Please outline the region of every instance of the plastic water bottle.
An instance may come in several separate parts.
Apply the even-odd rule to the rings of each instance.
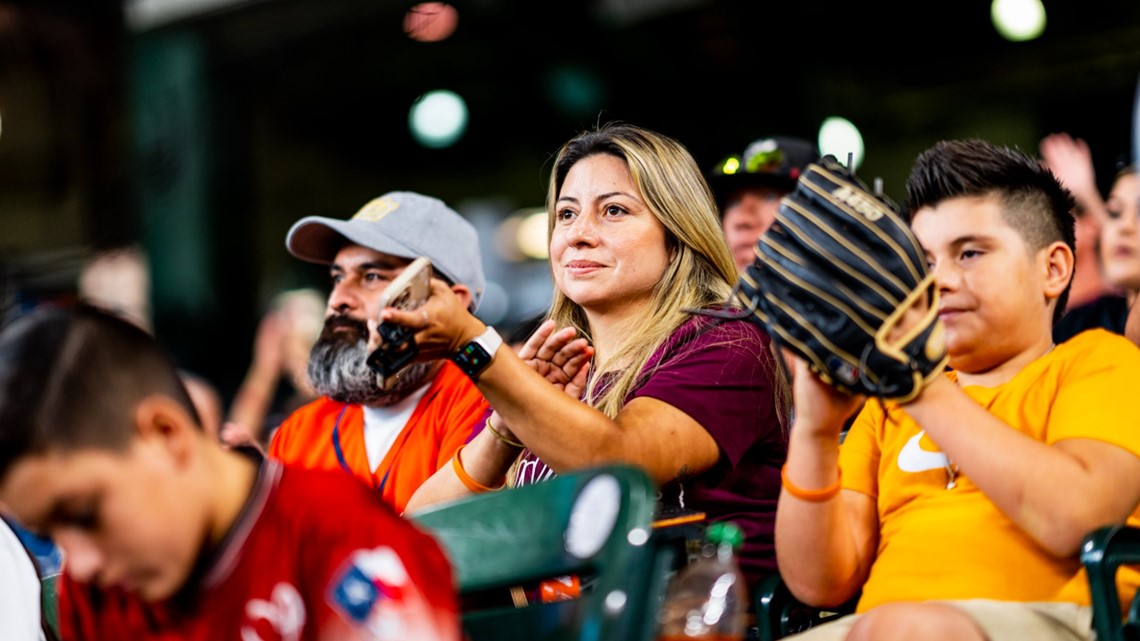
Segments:
[[[700,556],[679,571],[671,583],[660,612],[658,641],[676,641],[698,639],[710,641],[739,641],[745,638],[748,601],[746,584],[735,557],[743,541],[743,532],[734,522],[719,522],[708,527]]]

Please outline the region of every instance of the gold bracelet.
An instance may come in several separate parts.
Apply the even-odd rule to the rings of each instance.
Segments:
[[[837,478],[833,484],[821,489],[811,490],[800,488],[793,484],[788,477],[787,472],[787,465],[785,464],[781,471],[782,486],[791,495],[799,499],[810,502],[824,502],[833,498],[839,494],[842,488],[841,481],[841,470],[837,470]]]
[[[505,443],[514,447],[522,449],[526,447],[523,443],[513,440],[507,438],[494,427],[492,423],[493,414],[488,417],[485,424],[486,426],[496,438]]]

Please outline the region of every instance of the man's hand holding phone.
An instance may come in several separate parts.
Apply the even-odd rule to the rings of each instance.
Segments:
[[[369,355],[366,363],[377,374],[378,382],[382,389],[391,389],[398,378],[398,373],[413,361],[418,352],[413,330],[390,322],[377,322],[376,329],[380,337],[380,346]],[[430,260],[425,257],[418,257],[403,270],[385,290],[380,303],[380,310],[391,307],[404,311],[416,310],[426,302],[430,294],[430,283],[432,268]]]
[[[378,320],[369,320],[373,327],[387,323],[403,327],[414,333],[416,342],[416,353],[413,360],[424,362],[455,358],[459,351],[487,330],[487,326],[470,310],[470,299],[464,285],[454,285],[439,277],[433,277],[429,283],[430,290],[427,300],[423,305],[412,310],[405,310],[392,306],[381,308]],[[369,349],[374,349],[383,342],[379,332],[371,331]]]

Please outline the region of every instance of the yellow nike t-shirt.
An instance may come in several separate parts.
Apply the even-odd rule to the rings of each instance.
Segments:
[[[1090,600],[1086,577],[1077,556],[1059,560],[1043,549],[1002,513],[963,473],[953,474],[938,447],[897,404],[869,401],[841,445],[840,461],[844,487],[876,497],[881,534],[877,554],[857,609],[861,612],[882,604],[899,601],[978,598],[1013,601],[1070,602],[1088,605]],[[996,388],[966,387],[964,392],[1012,428],[1048,444],[1071,438],[1088,438],[1112,443],[1140,456],[1140,403],[1135,399],[1140,379],[1140,350],[1123,337],[1100,329],[1084,332],[1057,347],[1019,372],[1012,380]],[[1140,573],[1124,569],[1119,574],[1121,602],[1129,602],[1140,581]],[[1129,518],[1129,524],[1140,525],[1140,509]],[[954,487],[946,487],[954,475]]]

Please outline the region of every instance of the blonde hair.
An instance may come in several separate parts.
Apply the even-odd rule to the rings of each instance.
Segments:
[[[627,332],[612,354],[605,354],[599,369],[591,373],[585,400],[611,418],[615,418],[651,355],[694,311],[728,302],[738,272],[722,232],[713,195],[691,154],[681,143],[667,136],[626,124],[610,124],[577,135],[559,150],[550,179],[547,201],[549,243],[556,220],[556,203],[563,183],[572,165],[588,157],[606,153],[626,163],[634,183],[651,213],[664,225],[667,245],[674,258],[654,288],[647,316]],[[592,341],[589,324],[584,310],[555,287],[549,315],[560,327],[570,325]],[[597,397],[598,383],[613,378]]]

